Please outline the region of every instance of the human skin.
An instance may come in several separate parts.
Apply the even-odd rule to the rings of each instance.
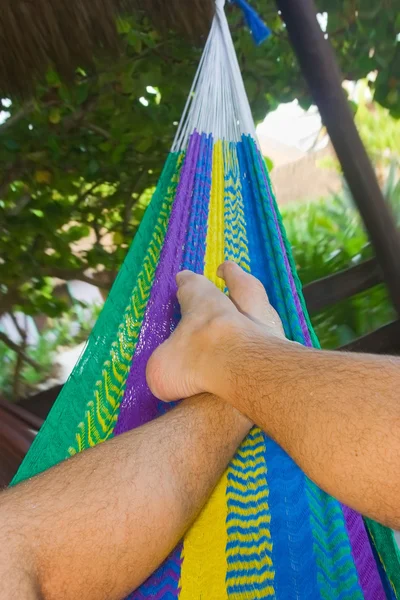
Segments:
[[[316,483],[347,504],[395,528],[400,525],[398,499],[399,493],[400,417],[396,394],[400,377],[398,359],[340,354],[309,350],[286,340],[279,320],[259,282],[230,262],[219,270],[229,289],[230,300],[206,280],[187,271],[177,276],[183,319],[173,335],[151,358],[147,371],[148,381],[155,394],[165,400],[192,396],[161,418],[85,452],[28,481],[0,494],[0,600],[82,600],[119,600],[142,583],[167,556],[197,516],[254,421],[285,448]]]
[[[181,305],[182,319],[179,326],[168,340],[155,351],[147,366],[147,378],[151,389],[158,398],[169,401],[203,392],[212,393],[219,403],[224,402],[230,404],[256,424],[281,445],[311,479],[325,491],[359,512],[395,529],[400,528],[400,359],[393,357],[331,352],[307,348],[285,339],[277,315],[270,305],[263,285],[229,261],[220,267],[219,274],[225,281],[231,295],[241,297],[240,309],[204,277],[185,271],[178,275],[178,297]]]
[[[251,426],[250,422],[228,405],[220,404],[208,394],[187,401],[164,416],[136,430],[127,433],[87,451],[32,479],[0,494],[0,600],[121,600],[137,587],[152,573],[174,548],[206,502],[232,456]]]
[[[0,494],[0,599],[37,600],[102,600],[120,600],[137,587],[155,570],[177,544],[203,507],[233,455],[253,424],[229,404],[219,402],[208,393],[188,400],[155,421],[85,452],[28,481]],[[233,294],[232,299],[239,309],[244,298]]]

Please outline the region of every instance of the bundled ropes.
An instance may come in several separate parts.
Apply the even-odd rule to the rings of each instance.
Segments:
[[[146,362],[156,347],[167,338],[179,320],[175,276],[183,267],[204,274],[221,287],[216,277],[217,266],[226,259],[234,260],[261,280],[281,318],[287,337],[310,347],[319,345],[308,318],[296,272],[268,175],[256,139],[254,126],[223,8],[223,0],[218,0],[216,15],[177,134],[156,191],[133,244],[84,353],[18,473],[15,483],[43,470],[76,453],[150,421],[171,408],[153,397],[145,381]],[[323,492],[305,476],[287,454],[258,428],[253,428],[233,459],[196,523],[160,568],[129,598],[133,599],[156,598],[188,600],[261,599],[357,599],[380,600],[400,593],[399,559],[392,532],[370,521],[366,525],[362,517]]]

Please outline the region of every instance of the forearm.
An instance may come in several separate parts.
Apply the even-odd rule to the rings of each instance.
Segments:
[[[8,584],[10,592],[0,598],[29,597],[16,592],[16,581],[30,589],[33,598],[35,589],[42,592],[37,597],[48,599],[119,600],[141,584],[173,549],[205,503],[236,449],[250,428],[250,423],[234,409],[207,395],[191,399],[150,424],[112,440],[80,455],[37,477],[0,495],[0,579]]]
[[[400,528],[400,403],[398,396],[400,385],[400,359],[324,352],[305,348],[286,340],[279,316],[271,306],[262,284],[235,264],[228,262],[218,268],[218,276],[223,278],[229,291],[229,299],[204,277],[185,271],[177,276],[178,294],[182,316],[181,322],[168,341],[161,345],[150,359],[147,368],[148,383],[157,397],[169,401],[205,390],[230,403],[274,438],[318,485],[340,500],[361,512],[393,527]]]
[[[400,359],[394,358],[318,351],[257,333],[250,335],[246,332],[231,339],[230,351],[224,353],[229,362],[220,371],[232,373],[229,395],[236,407],[262,428],[284,448],[314,482],[330,494],[362,513],[395,528],[400,526]]]

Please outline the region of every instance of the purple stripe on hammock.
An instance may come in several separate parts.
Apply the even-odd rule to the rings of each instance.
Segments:
[[[342,508],[345,519],[346,526],[351,544],[353,556],[357,569],[360,583],[366,600],[385,600],[386,596],[376,563],[365,526],[363,519],[359,514],[350,508],[342,504]]]
[[[115,436],[146,423],[158,416],[158,407],[159,401],[151,393],[147,385],[145,373],[148,360],[153,352],[161,343],[167,339],[173,329],[176,312],[176,286],[175,277],[181,265],[189,217],[193,186],[195,176],[201,136],[195,133],[190,140],[185,162],[182,169],[175,200],[171,212],[169,224],[149,300],[146,309],[138,342],[128,378],[117,424],[115,430]]]
[[[191,138],[182,170],[174,203],[171,212],[169,224],[149,300],[147,305],[138,343],[131,368],[115,431],[115,436],[149,422],[157,416],[159,401],[151,393],[147,385],[145,374],[147,361],[156,347],[164,341],[171,332],[174,314],[174,300],[176,296],[176,287],[175,276],[181,263],[194,178],[199,148],[200,136],[196,135]],[[172,597],[179,598],[179,579],[175,579],[176,571],[180,572],[182,561],[182,543],[180,543],[166,560],[140,587],[130,595],[129,600],[141,600],[145,598],[162,599],[167,593]]]
[[[179,269],[180,270],[188,269],[199,274],[204,274],[204,262],[206,247],[206,242],[210,196],[212,168],[213,146],[213,140],[211,135],[201,134],[200,144],[196,169],[196,173],[193,188],[193,194],[190,206],[190,216],[187,231],[182,262]],[[179,304],[175,298],[173,316],[173,320],[171,328],[175,329],[180,319],[180,309]],[[160,401],[157,406],[159,415],[163,414],[178,403],[165,403]]]
[[[179,585],[181,566],[182,562],[181,555],[181,546],[175,549],[158,569],[136,590],[124,600],[165,600],[166,596],[169,600],[172,598],[178,598],[179,592]]]
[[[138,346],[131,368],[115,434],[137,427],[168,410],[171,406],[158,401],[151,393],[146,383],[145,370],[148,358],[157,346],[167,338],[178,322],[179,314],[176,292],[175,276],[182,266],[200,272],[204,269],[205,242],[202,238],[206,233],[210,188],[210,177],[212,165],[212,138],[194,133],[191,138],[171,214],[170,220],[155,279],[141,329]],[[141,587],[129,596],[129,600],[160,599],[166,596],[177,598],[179,593],[179,583],[182,560],[182,543],[180,543],[161,566],[143,583]],[[150,404],[150,410],[141,410],[143,404]]]
[[[386,597],[373,554],[365,527],[363,519],[358,513],[344,505],[341,504],[354,560],[358,574],[360,584],[366,600],[384,600]],[[290,284],[301,325],[304,336],[304,341],[306,346],[312,347],[312,342],[297,291],[288,259],[271,192],[267,177],[265,171],[265,165],[260,153],[257,151],[270,203],[271,209],[278,232],[280,244],[289,278]]]

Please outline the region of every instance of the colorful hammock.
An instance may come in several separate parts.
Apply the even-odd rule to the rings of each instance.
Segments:
[[[308,346],[318,346],[303,299],[298,278],[265,165],[256,140],[254,126],[223,8],[223,0],[217,0],[217,12],[177,135],[151,203],[84,352],[19,471],[14,484],[44,470],[74,454],[154,419],[170,408],[153,397],[146,384],[145,365],[153,350],[168,336],[180,317],[176,299],[175,275],[182,267],[204,274],[221,287],[215,269],[226,259],[234,260],[261,280],[281,317],[287,337]],[[363,518],[322,491],[306,477],[286,453],[258,428],[253,428],[237,453],[195,525],[164,563],[130,598],[135,600],[149,598],[189,600],[260,599],[270,597],[301,600],[346,598],[375,600],[400,597],[399,553],[391,531]]]

